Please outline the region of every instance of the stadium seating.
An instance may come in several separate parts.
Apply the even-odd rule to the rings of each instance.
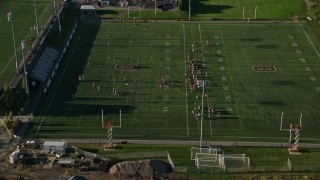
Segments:
[[[51,72],[55,65],[57,58],[59,54],[59,51],[53,48],[47,46],[40,57],[39,61],[37,63],[34,67],[31,73],[31,75],[30,77],[36,80],[40,81],[45,82],[50,74],[49,73]]]

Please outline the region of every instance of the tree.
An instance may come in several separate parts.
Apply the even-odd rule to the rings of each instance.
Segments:
[[[4,88],[3,89],[4,93],[3,94],[3,106],[5,113],[9,113],[10,111],[15,112],[17,108],[16,103],[16,97],[11,88],[8,84],[5,84]]]
[[[180,0],[179,3],[179,9],[182,11],[188,11],[189,9],[189,0]]]

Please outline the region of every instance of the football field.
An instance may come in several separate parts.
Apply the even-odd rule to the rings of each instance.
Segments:
[[[28,137],[51,138],[106,138],[106,130],[102,128],[101,113],[103,108],[105,122],[110,121],[113,125],[113,137],[125,139],[167,139],[198,140],[202,124],[203,140],[275,141],[288,142],[289,132],[280,131],[280,118],[283,111],[283,128],[288,129],[290,124],[298,124],[302,112],[302,124],[301,141],[320,141],[320,136],[316,129],[320,125],[319,119],[320,64],[319,43],[306,24],[302,23],[275,24],[217,23],[182,22],[166,23],[137,23],[82,22],[79,27],[59,72],[40,109],[33,120],[32,128],[28,132]]]
[[[14,49],[12,27],[14,32],[15,46],[17,50],[17,63],[19,66],[22,62],[21,41],[24,40],[28,41],[29,37],[34,41],[37,36],[35,26],[36,28],[35,8],[33,0],[23,0],[15,1],[5,0],[0,2],[0,24],[1,22],[0,32],[0,88],[3,88],[4,84],[9,83],[13,77],[16,71],[16,58]],[[49,18],[54,11],[53,3],[48,1],[41,0],[37,0],[36,2],[38,26],[39,26],[39,34],[46,25]],[[7,16],[10,11],[12,14],[12,19],[13,25],[9,22]],[[24,53],[26,55],[31,46],[30,44],[27,44]]]

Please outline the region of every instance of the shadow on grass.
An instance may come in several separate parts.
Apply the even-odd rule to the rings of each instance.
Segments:
[[[280,106],[283,106],[285,103],[283,101],[279,100],[263,100],[265,101],[260,101],[260,104],[263,105]]]
[[[210,0],[197,0],[199,1],[194,1],[191,3],[193,8],[192,9],[192,13],[195,14],[219,14],[224,13],[224,10],[230,9],[235,7],[228,5],[210,5],[202,3]]]
[[[98,9],[97,14],[101,15],[110,14],[118,14],[118,12],[113,10],[99,10]]]
[[[85,148],[81,148],[81,150],[82,150],[93,153],[97,154],[99,152],[98,149]]]
[[[253,42],[259,42],[263,39],[259,38],[243,38],[239,40],[242,40],[240,41]]]
[[[256,45],[257,48],[264,49],[277,49],[277,45],[273,45],[271,44],[269,45]]]
[[[125,114],[128,114],[135,110],[135,106],[125,105],[106,105],[86,104],[75,104],[71,105],[67,103],[63,103],[58,106],[63,107],[66,109],[70,109],[69,111],[67,110],[56,112],[51,112],[49,111],[46,116],[51,116],[60,117],[58,116],[65,117],[75,117],[91,115],[100,115],[101,113],[102,108],[106,114],[119,114],[120,110]]]

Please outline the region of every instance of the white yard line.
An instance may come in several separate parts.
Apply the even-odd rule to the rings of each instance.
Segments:
[[[187,128],[187,135],[189,138],[189,126],[188,121],[189,123],[188,106],[188,85],[186,81],[185,84],[185,93],[186,97],[185,101],[186,105],[185,103],[186,107],[186,112]],[[185,26],[183,23],[183,29],[184,45],[184,52],[185,68],[185,76],[187,73],[187,64],[186,57],[187,59],[186,54],[186,39],[185,35],[186,37],[185,30]],[[185,82],[186,80],[186,75],[185,77]]]
[[[310,43],[314,49],[320,59],[320,55],[313,43],[310,38],[301,24],[300,25],[300,26],[305,34]]]
[[[38,127],[36,134],[38,134],[41,127],[48,111],[51,106],[53,100],[56,94],[57,90],[58,88],[59,90],[59,87],[63,79],[65,73],[68,68],[68,66],[70,62],[70,60],[69,60],[66,65],[64,70],[61,76],[57,86],[55,88],[52,96],[51,97],[51,98],[48,104],[44,114],[41,119],[40,125]],[[73,49],[69,58],[70,59],[71,59],[74,53],[82,34],[85,27],[86,23],[85,23],[78,38],[76,42],[76,44]]]
[[[1,76],[7,68],[8,66],[12,61],[13,60],[15,59],[15,55],[14,53],[8,62],[5,66],[0,73],[0,78]],[[19,62],[19,58],[20,59],[18,55],[19,52],[20,54],[21,50],[21,45],[19,45],[17,48],[17,53],[18,63],[18,67],[21,62]],[[31,33],[30,34],[30,30],[29,32],[25,37],[24,39],[28,39],[26,38],[29,37]],[[19,44],[21,43],[17,43]]]
[[[231,80],[231,84],[233,87],[233,80],[232,75],[230,70],[229,65],[227,50],[226,50],[225,46],[221,47],[224,49],[225,55],[227,61],[229,76]],[[241,130],[243,130],[243,128],[241,116],[239,110],[238,104],[236,96],[236,94],[233,90],[234,98],[235,100],[238,113],[238,115],[240,122]],[[227,44],[224,41],[223,31],[222,31],[220,27],[220,30],[222,38],[221,37],[223,44]]]

